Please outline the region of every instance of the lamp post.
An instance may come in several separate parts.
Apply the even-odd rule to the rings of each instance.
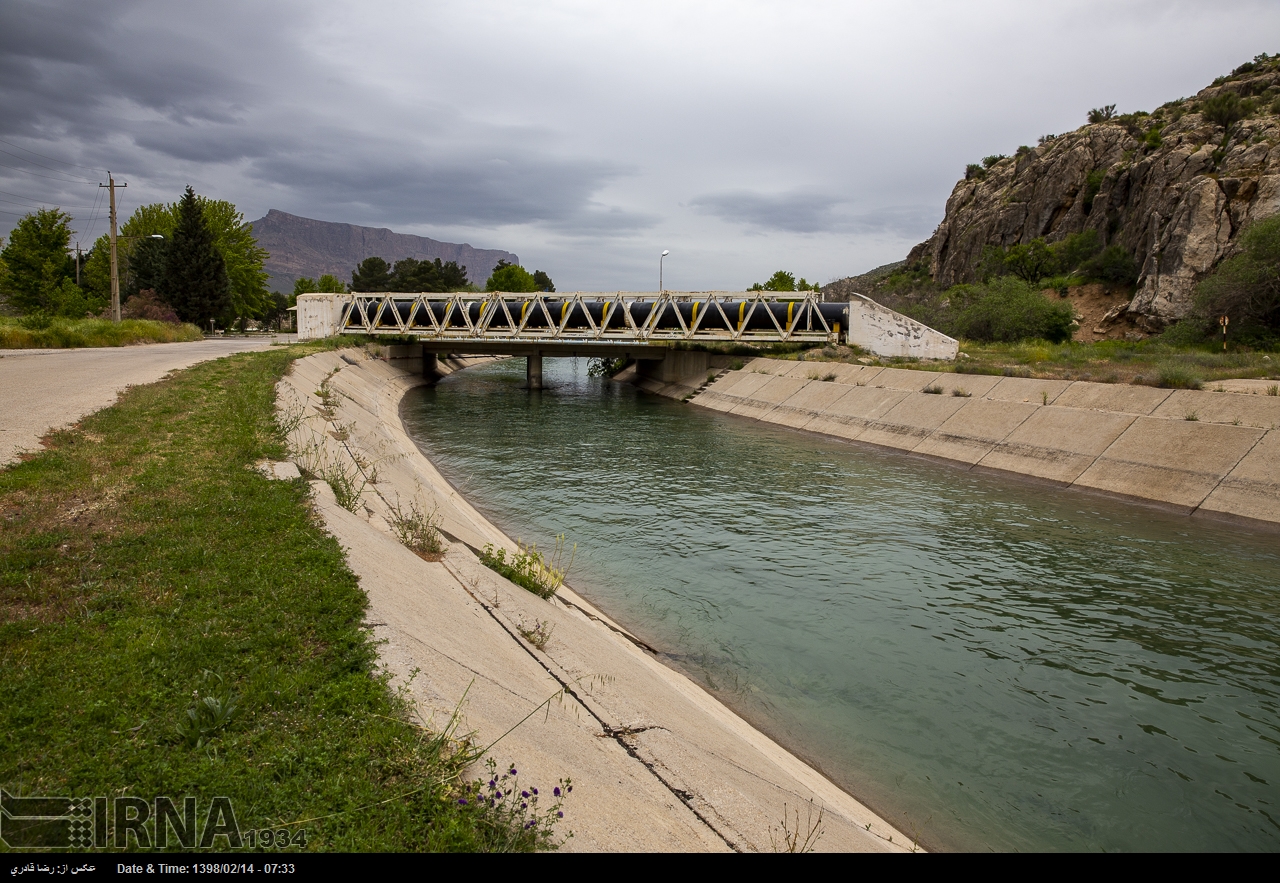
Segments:
[[[660,295],[664,291],[663,278],[663,261],[668,254],[670,253],[669,250],[663,250],[660,257],[660,282],[659,291]]]

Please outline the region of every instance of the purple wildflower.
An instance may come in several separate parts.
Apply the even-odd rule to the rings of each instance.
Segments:
[[[553,796],[557,797],[557,798],[561,796],[561,790],[558,786],[553,788]]]
[[[510,775],[514,776],[518,774],[516,768],[512,767],[510,770]]]
[[[527,809],[528,805],[527,803],[522,802],[521,807],[522,810]]]
[[[522,798],[528,799],[530,796],[530,792],[528,791],[522,791],[521,794]]]
[[[557,814],[557,818],[563,818],[563,812],[558,810]]]
[[[535,797],[539,793],[537,788],[535,787],[536,788],[532,788],[532,792]]]
[[[488,784],[489,787],[492,788],[496,787],[497,782],[493,779],[491,779]]]
[[[569,785],[567,788],[567,793],[571,793],[573,789],[573,785]]]
[[[464,798],[462,798],[457,801],[459,805],[468,805],[468,801]]]
[[[496,799],[500,799],[504,796],[503,795],[501,791],[496,791],[494,795]]]

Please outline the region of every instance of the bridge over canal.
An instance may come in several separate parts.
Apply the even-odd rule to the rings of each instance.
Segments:
[[[753,292],[569,293],[381,293],[309,294],[298,297],[299,339],[350,334],[415,338],[422,347],[424,372],[430,373],[440,353],[526,356],[529,388],[542,388],[542,357],[569,356],[624,357],[638,361],[647,374],[692,374],[706,370],[705,357],[675,345],[718,343],[852,343],[882,354],[954,359],[954,340],[865,299],[844,303],[823,303],[814,292]]]

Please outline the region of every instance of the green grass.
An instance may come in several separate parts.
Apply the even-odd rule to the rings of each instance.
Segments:
[[[0,349],[37,348],[63,348],[121,346],[142,343],[161,343],[199,340],[202,336],[200,330],[191,324],[176,325],[148,320],[123,320],[119,324],[103,319],[17,319],[0,317]]]
[[[498,799],[491,808],[479,784],[462,780],[475,746],[410,724],[407,701],[375,673],[375,648],[362,624],[367,602],[336,541],[321,529],[311,511],[306,482],[268,481],[250,467],[260,458],[285,458],[284,444],[274,418],[274,385],[295,357],[320,347],[292,347],[207,362],[155,384],[129,389],[117,404],[51,436],[45,451],[0,473],[0,738],[0,786],[14,794],[81,796],[197,796],[202,815],[213,796],[230,796],[242,831],[294,824],[307,832],[308,850],[523,850],[552,846],[554,812],[543,810],[534,827],[525,830],[526,813]]]
[[[1198,388],[1208,382],[1230,378],[1280,378],[1280,355],[1253,351],[1223,351],[1210,346],[1196,347],[1173,346],[1156,340],[1137,342],[1111,341],[1054,344],[1045,341],[981,344],[970,341],[960,341],[961,357],[954,362],[872,357],[856,348],[840,347],[815,348],[803,353],[804,360],[848,362],[935,371],[1138,384],[1176,388]],[[774,358],[796,358],[784,355]]]

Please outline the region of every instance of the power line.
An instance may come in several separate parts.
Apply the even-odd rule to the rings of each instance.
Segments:
[[[39,177],[74,184],[92,184],[97,183],[90,180],[81,178],[77,179],[62,177],[47,176],[22,167],[16,167],[6,164],[0,163],[0,167],[7,168],[33,175]]]
[[[37,152],[0,138],[0,142],[36,156],[76,168],[80,168],[97,172],[104,172],[108,170],[91,167],[87,167],[65,161],[46,155]]]
[[[46,166],[8,151],[0,150],[0,154],[10,156],[44,169],[66,175],[70,176],[70,173],[62,172],[62,170]],[[87,179],[83,179],[87,183],[94,183]]]
[[[51,201],[37,201],[19,197],[19,199],[8,199],[0,198],[0,202],[3,202],[16,205],[28,205],[33,208],[44,208],[51,206],[62,210],[71,209],[89,211],[93,211],[95,207],[87,206],[75,206],[62,204]]]

